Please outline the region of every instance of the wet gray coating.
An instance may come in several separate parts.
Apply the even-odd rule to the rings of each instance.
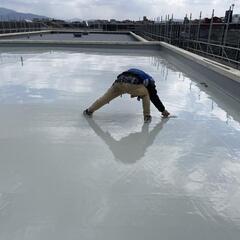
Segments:
[[[202,70],[190,65],[185,68],[179,64],[177,59],[165,52],[117,50],[57,50],[11,51],[6,49],[0,53],[1,82],[0,87],[0,239],[17,240],[32,239],[36,240],[97,239],[137,239],[199,240],[206,239],[239,239],[240,233],[240,106],[239,102],[227,94],[211,80],[212,75],[202,74]],[[141,68],[154,77],[160,97],[168,110],[178,118],[161,119],[160,113],[151,105],[152,121],[149,125],[143,123],[141,103],[125,95],[116,99],[95,113],[92,119],[85,118],[81,112],[109,87],[119,73],[131,67]]]
[[[42,33],[40,34],[32,34],[16,35],[12,36],[4,37],[4,39],[8,39],[15,40],[13,39],[20,40],[49,40],[76,41],[132,41],[137,41],[134,37],[129,34],[121,34],[117,33],[117,34],[94,33],[90,33],[87,35],[79,34],[82,36],[78,37],[75,37],[73,33]]]

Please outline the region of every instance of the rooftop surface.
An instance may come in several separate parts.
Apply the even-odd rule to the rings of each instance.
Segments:
[[[4,40],[8,39],[15,40],[13,39],[20,40],[60,40],[69,41],[67,40],[76,41],[137,41],[134,37],[129,34],[115,34],[107,33],[109,34],[103,33],[90,33],[87,35],[81,35],[81,37],[75,37],[73,33],[42,33],[44,34],[39,34],[21,35],[17,35],[6,37],[4,37]]]
[[[200,73],[192,68],[191,75],[165,52],[120,50],[38,50],[31,51],[30,48],[26,51],[1,50],[0,59],[1,78],[0,85],[0,154],[0,239],[42,239],[46,240],[73,239],[137,239],[199,240],[206,239],[240,239],[240,146],[240,109],[239,102],[221,92],[207,77],[199,79]],[[119,73],[131,67],[141,68],[154,77],[160,97],[169,111],[178,118],[161,119],[159,112],[151,105],[153,119],[150,124],[143,124],[141,103],[127,96],[120,97],[95,113],[92,119],[85,118],[81,112],[109,87]]]

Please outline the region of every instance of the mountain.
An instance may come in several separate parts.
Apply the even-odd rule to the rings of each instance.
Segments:
[[[24,20],[22,19],[27,20],[31,20],[35,18],[41,19],[44,18],[49,18],[47,17],[38,15],[29,13],[23,13],[19,12],[9,9],[0,7],[0,20]]]

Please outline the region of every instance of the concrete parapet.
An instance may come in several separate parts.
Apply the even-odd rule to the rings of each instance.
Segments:
[[[53,31],[51,30],[43,30],[39,31],[25,32],[23,32],[10,33],[0,34],[0,39],[3,38],[18,36],[34,35],[37,34],[46,33],[50,33]]]
[[[160,42],[160,45],[165,48],[170,50],[184,57],[201,65],[218,73],[224,76],[240,83],[240,71],[236,69],[230,67],[214,61],[203,57],[198,55],[182,49],[164,42]]]
[[[141,42],[150,42],[148,41],[142,37],[132,32],[129,33],[136,39]]]
[[[143,49],[141,48],[148,49],[160,49],[160,45],[159,42],[131,42],[125,41],[127,42],[119,41],[110,41],[112,42],[106,41],[66,41],[58,40],[60,41],[50,40],[11,40],[7,39],[9,40],[0,40],[0,47],[12,46],[17,47],[91,47],[112,48],[134,48]]]

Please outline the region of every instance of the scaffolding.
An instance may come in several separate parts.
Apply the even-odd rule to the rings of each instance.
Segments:
[[[240,68],[240,23],[230,23],[230,16],[229,14],[225,22],[214,22],[214,9],[209,23],[202,20],[202,12],[200,12],[199,20],[192,20],[192,15],[188,18],[186,14],[183,22],[177,22],[173,20],[173,15],[170,19],[168,14],[163,22],[162,16],[160,22],[151,22],[136,26],[135,32],[145,38],[151,41],[163,41],[187,50],[216,60],[238,69]]]
[[[202,20],[202,12],[200,12],[199,19],[192,20],[192,14],[185,16],[184,21],[175,21],[172,15],[166,15],[164,21],[162,16],[161,21],[157,22],[153,21],[123,23],[119,22],[113,23],[98,23],[96,26],[104,31],[120,31],[125,30],[132,31],[150,41],[163,41],[187,50],[218,61],[235,68],[240,69],[240,23],[231,23],[230,14],[227,14],[225,18],[225,22],[217,21],[213,9],[210,21]],[[1,18],[0,25],[0,34],[22,32],[30,32],[44,30],[51,28],[91,28],[91,26],[83,26],[78,23],[66,23],[62,20],[61,24],[57,22],[53,25],[39,21],[37,22],[30,22],[22,19],[9,21],[3,21]],[[228,12],[232,12],[231,6]]]
[[[0,19],[0,34],[14,33],[21,32],[31,32],[44,30],[48,29],[48,26],[42,22],[37,22],[27,21],[23,19],[15,20],[11,20],[5,21],[7,20]]]

